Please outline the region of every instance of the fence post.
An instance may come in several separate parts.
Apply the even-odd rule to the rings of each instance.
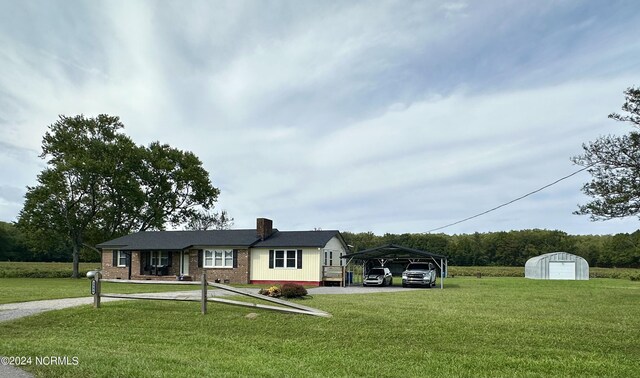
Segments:
[[[95,284],[94,303],[94,307],[96,308],[100,308],[101,285],[101,274],[98,270],[95,274],[94,278]]]
[[[201,295],[202,293],[201,302],[201,311],[203,315],[206,314],[207,310],[207,288],[208,284],[206,278],[206,272],[202,272],[201,282],[202,280],[201,289]]]

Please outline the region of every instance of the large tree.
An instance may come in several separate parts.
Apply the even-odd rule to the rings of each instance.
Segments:
[[[183,151],[155,142],[148,147],[138,146],[121,131],[124,127],[118,117],[102,115],[90,119],[79,115],[74,117],[60,116],[57,122],[51,125],[43,138],[41,158],[45,159],[47,166],[37,177],[38,185],[27,188],[24,206],[20,214],[18,224],[33,240],[66,239],[72,247],[74,268],[73,276],[78,277],[79,251],[84,246],[91,246],[108,238],[119,236],[134,231],[162,229],[168,224],[178,225],[189,221],[198,208],[210,209],[219,195],[218,189],[212,186],[207,172],[200,161],[193,153]]]
[[[229,230],[233,225],[235,219],[229,216],[226,210],[222,210],[220,213],[209,211],[201,211],[195,214],[185,226],[186,230]]]
[[[586,167],[593,179],[582,187],[583,192],[593,198],[589,203],[579,206],[576,214],[590,215],[592,220],[605,220],[630,216],[640,216],[640,132],[633,130],[627,134],[619,136],[615,135],[602,136],[595,141],[583,145],[584,154],[571,158],[575,164]],[[622,109],[625,114],[612,113],[608,117],[620,122],[629,123],[636,129],[640,129],[640,89],[631,87],[624,92],[626,98]]]

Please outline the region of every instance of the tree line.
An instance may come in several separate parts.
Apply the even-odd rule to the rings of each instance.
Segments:
[[[622,233],[611,235],[570,235],[560,230],[528,230],[451,235],[443,234],[392,234],[376,235],[371,232],[356,233],[348,232],[342,233],[347,243],[352,246],[352,253],[387,244],[395,244],[447,256],[450,266],[524,266],[527,259],[541,254],[560,251],[568,252],[585,258],[591,267],[619,267],[640,268],[640,230],[630,234]],[[72,261],[71,246],[64,243],[49,246],[46,250],[39,249],[32,245],[15,225],[0,221],[0,261]],[[100,261],[100,255],[91,249],[83,249],[80,254],[80,261]]]
[[[611,235],[570,235],[562,231],[534,229],[530,230],[508,231],[454,235],[440,234],[385,234],[381,236],[368,232],[359,233],[343,232],[343,236],[354,252],[389,244],[394,244],[447,256],[449,264],[455,266],[523,266],[529,258],[543,254],[560,251],[567,252],[584,257],[592,267],[621,267],[640,268],[640,230],[630,234],[622,233]]]

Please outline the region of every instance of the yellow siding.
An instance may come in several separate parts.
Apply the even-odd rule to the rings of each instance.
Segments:
[[[302,269],[280,268],[269,269],[269,248],[252,248],[250,252],[251,257],[250,270],[250,280],[263,281],[311,281],[318,282],[322,280],[321,265],[321,251],[317,248],[294,248],[288,247],[286,249],[303,249],[302,260]]]

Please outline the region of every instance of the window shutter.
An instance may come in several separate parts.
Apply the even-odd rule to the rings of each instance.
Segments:
[[[145,253],[144,251],[144,262],[145,270],[149,270],[150,269],[149,267],[151,263],[151,257],[150,252],[146,251]]]
[[[130,251],[125,254],[125,266],[128,267],[131,265],[131,258],[132,252]]]
[[[297,250],[297,269],[302,269],[302,250]]]
[[[118,252],[120,251],[114,250],[112,252],[112,265],[113,267],[117,267],[118,265]]]
[[[233,268],[237,268],[238,266],[238,251],[239,250],[235,249],[233,251]]]
[[[201,268],[203,267],[203,260],[204,250],[198,250],[198,267]]]
[[[170,267],[172,266],[172,259],[173,253],[174,252],[170,251],[168,253],[168,259],[167,266]]]
[[[269,250],[269,269],[273,269],[274,267],[274,250]]]

